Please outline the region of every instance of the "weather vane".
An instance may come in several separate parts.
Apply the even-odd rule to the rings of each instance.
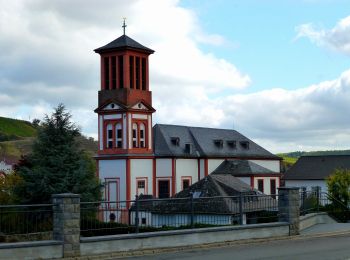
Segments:
[[[125,16],[123,19],[123,27],[122,25],[124,34],[125,36],[125,30],[127,26],[125,22],[126,20]]]

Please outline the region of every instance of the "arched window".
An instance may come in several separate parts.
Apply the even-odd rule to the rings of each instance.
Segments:
[[[137,148],[138,146],[138,125],[135,123],[133,123],[132,128],[132,134],[133,148]]]
[[[145,126],[142,122],[140,125],[140,148],[145,148],[146,144],[145,143]]]
[[[107,131],[106,136],[106,144],[107,148],[113,148],[113,128],[112,124],[108,124],[106,130]]]
[[[122,134],[122,127],[121,123],[117,123],[115,127],[116,137],[116,147],[118,148],[122,148],[122,143],[123,139]]]

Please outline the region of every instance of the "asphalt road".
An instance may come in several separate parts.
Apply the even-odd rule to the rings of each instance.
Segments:
[[[325,259],[335,260],[340,259],[350,259],[350,234],[325,237],[315,237],[311,238],[299,237],[294,239],[278,240],[268,242],[237,245],[226,247],[188,250],[179,252],[167,253],[134,257],[129,257],[124,259],[140,259],[144,260],[146,259],[171,260],[176,259],[201,260],[240,259],[245,260],[260,259],[281,259],[285,260],[292,259],[294,260],[299,259],[307,260],[312,259],[320,260]]]

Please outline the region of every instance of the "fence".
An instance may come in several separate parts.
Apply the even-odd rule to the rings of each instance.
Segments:
[[[20,241],[43,240],[52,239],[52,232],[53,228],[52,221],[53,212],[52,208],[53,204],[39,204],[37,205],[0,205],[0,242],[13,242]]]
[[[305,189],[300,192],[300,214],[303,215],[310,213],[317,212],[326,212],[335,219],[339,222],[350,222],[350,211],[349,207],[340,201],[326,193],[319,190],[321,189],[316,189],[313,191],[306,191]]]
[[[157,199],[149,198],[142,196],[130,201],[109,201],[81,203],[81,236],[91,236],[113,234],[122,234],[177,229],[194,228],[216,226],[263,223],[278,221],[278,195],[270,196],[262,194],[258,195],[242,195],[234,196],[203,197],[197,198],[193,197],[185,198]]]

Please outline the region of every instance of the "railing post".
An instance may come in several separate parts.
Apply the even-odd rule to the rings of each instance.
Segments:
[[[53,210],[53,239],[62,241],[63,251],[63,257],[73,257],[80,256],[80,195],[76,194],[68,193],[62,194],[52,194]]]
[[[316,188],[316,193],[317,205],[316,203],[317,207],[317,212],[319,212],[320,198],[320,188],[318,185]]]
[[[290,235],[298,235],[299,233],[300,210],[300,201],[299,188],[297,187],[279,187],[278,190],[279,198],[278,202],[279,216],[279,221],[284,222],[288,222],[289,224],[289,230]]]
[[[193,193],[190,193],[190,201],[191,217],[191,227],[193,230],[194,226],[194,205],[193,201],[194,203]]]
[[[307,194],[306,187],[302,187],[301,200],[301,214],[303,215],[307,214],[305,212],[305,203],[307,196]]]
[[[135,195],[135,204],[136,208],[135,217],[135,232],[138,233],[139,233],[139,200],[138,195]]]
[[[240,225],[243,225],[243,196],[242,192],[240,192],[239,199],[239,219]]]

